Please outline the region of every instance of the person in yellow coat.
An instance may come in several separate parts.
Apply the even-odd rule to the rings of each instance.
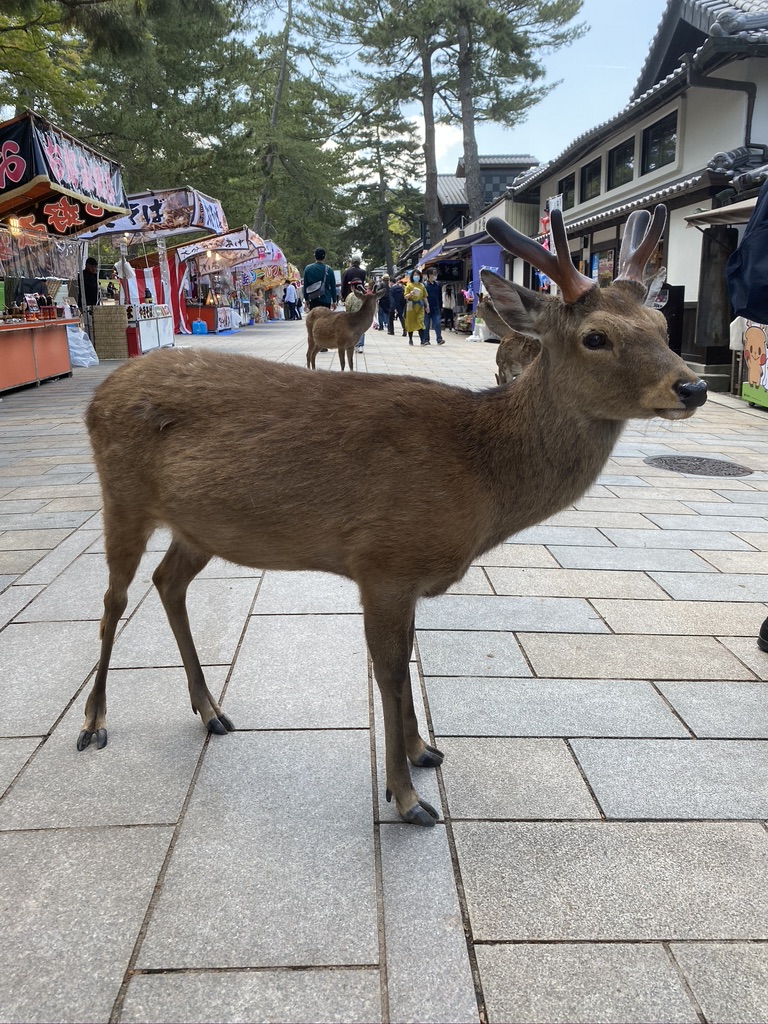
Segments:
[[[409,344],[413,345],[413,331],[418,331],[421,345],[430,345],[425,328],[425,315],[428,311],[427,295],[425,287],[421,282],[421,273],[417,270],[413,270],[404,290],[404,297],[406,301],[406,308],[404,325],[409,337]]]

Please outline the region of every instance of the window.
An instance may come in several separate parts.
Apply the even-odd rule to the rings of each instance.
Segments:
[[[562,195],[562,208],[564,211],[575,207],[575,172],[558,181],[557,192]]]
[[[634,161],[635,139],[631,137],[618,146],[610,150],[608,154],[608,178],[607,187],[609,191],[632,180],[634,171]]]
[[[597,158],[581,168],[580,183],[580,202],[584,202],[600,194],[601,188],[601,158]]]
[[[642,156],[642,174],[646,174],[674,161],[676,156],[677,126],[677,110],[660,120],[643,131]]]

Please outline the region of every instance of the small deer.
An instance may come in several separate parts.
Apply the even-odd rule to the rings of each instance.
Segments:
[[[551,213],[557,258],[498,219],[488,220],[487,231],[513,254],[526,258],[559,285],[560,297],[536,294],[484,270],[483,280],[506,324],[541,342],[541,352],[517,383],[479,392],[417,378],[386,375],[311,374],[303,368],[210,351],[161,350],[122,366],[98,387],[85,415],[103,492],[108,585],[101,624],[101,652],[77,747],[106,745],[106,681],[116,628],[127,603],[127,591],[153,529],[163,524],[172,530],[171,545],[152,576],[183,658],[192,707],[211,733],[222,735],[235,728],[207,687],[191,633],[185,603],[187,586],[213,556],[264,570],[320,570],[355,580],[361,597],[365,632],[384,712],[387,792],[405,821],[431,827],[439,815],[414,789],[408,764],[436,768],[444,755],[420,735],[409,676],[417,600],[445,593],[483,552],[578,500],[598,475],[629,418],[686,419],[706,400],[706,386],[668,346],[664,316],[644,304],[643,269],[662,233],[666,210],[657,206],[651,225],[648,213],[633,213],[625,232],[617,281],[601,290],[571,265],[561,212]],[[358,336],[359,320],[347,337]]]
[[[307,359],[307,367],[315,369],[316,354],[322,349],[338,349],[341,370],[345,370],[345,355],[351,371],[353,367],[353,352],[361,336],[371,324],[377,300],[385,294],[388,289],[380,287],[373,292],[367,292],[364,287],[356,286],[354,290],[363,300],[359,309],[353,313],[345,312],[337,313],[325,307],[314,307],[305,317],[308,340]]]
[[[510,328],[498,313],[489,296],[482,295],[479,302],[478,312],[488,326],[500,340],[496,355],[497,372],[496,381],[500,385],[513,382],[540,352],[540,343],[536,340]]]

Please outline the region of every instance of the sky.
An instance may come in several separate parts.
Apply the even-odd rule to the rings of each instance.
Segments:
[[[477,132],[479,155],[504,154],[530,154],[543,163],[553,159],[581,134],[618,113],[627,103],[649,51],[650,45],[668,0],[585,0],[579,19],[591,27],[583,38],[549,57],[548,82],[562,80],[540,103],[533,107],[525,122],[510,131],[490,124],[479,126]],[[457,163],[462,154],[461,127],[440,125],[437,130],[438,173],[455,173]]]

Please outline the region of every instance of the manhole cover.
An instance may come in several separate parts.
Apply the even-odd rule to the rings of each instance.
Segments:
[[[671,471],[706,476],[733,477],[751,475],[753,470],[731,462],[715,459],[691,456],[652,456],[644,459],[644,463]]]

